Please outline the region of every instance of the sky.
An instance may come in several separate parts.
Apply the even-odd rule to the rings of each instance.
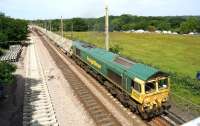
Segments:
[[[105,0],[0,0],[0,12],[2,12],[6,15],[14,18],[29,19],[31,20],[36,19],[53,19],[62,17],[64,18],[82,17],[86,18],[95,17],[99,17],[104,16]],[[186,15],[200,15],[200,0],[108,0],[109,10],[109,14],[114,15],[129,14],[141,16],[174,16],[179,15],[177,16]]]

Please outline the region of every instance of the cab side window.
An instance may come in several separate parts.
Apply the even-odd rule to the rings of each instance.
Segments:
[[[164,80],[159,80],[158,85],[159,88],[167,88],[168,86],[168,79],[162,79]]]
[[[132,79],[132,89],[133,89],[140,93],[141,91],[141,85],[136,82],[135,83]]]

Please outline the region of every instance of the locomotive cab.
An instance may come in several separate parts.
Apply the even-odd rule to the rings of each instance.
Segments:
[[[139,112],[142,116],[144,118],[149,118],[162,114],[165,110],[170,108],[169,103],[168,105],[168,100],[170,84],[169,77],[167,76],[156,76],[156,77],[146,80],[148,81],[143,81],[139,79],[134,79],[134,81],[132,81],[132,97],[140,103],[141,104],[137,106],[137,108]]]
[[[169,107],[167,103],[168,102],[169,90],[169,78],[167,77],[159,77],[152,80],[148,81],[144,84],[145,89],[144,87],[145,95],[143,101],[143,111],[145,111],[151,115],[151,114],[155,115],[159,115],[159,114],[163,113],[164,110],[169,109]]]

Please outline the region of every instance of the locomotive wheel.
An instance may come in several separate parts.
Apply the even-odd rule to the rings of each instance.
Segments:
[[[145,120],[149,119],[149,115],[141,110],[141,106],[139,105],[137,105],[137,108],[138,112],[142,118],[144,120]]]
[[[97,75],[97,79],[102,85],[104,82],[104,81],[100,74]]]
[[[149,115],[147,113],[141,112],[140,114],[143,120],[145,120],[149,119]]]
[[[134,113],[137,112],[136,108],[133,106],[129,106],[129,107],[132,113],[133,111]]]
[[[90,70],[90,69],[86,64],[85,69],[85,70],[88,74]]]

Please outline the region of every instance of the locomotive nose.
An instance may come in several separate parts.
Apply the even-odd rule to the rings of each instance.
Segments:
[[[146,102],[143,107],[144,107],[144,113],[146,113],[150,119],[151,118],[161,114],[168,108],[170,108],[165,105],[165,102],[161,102],[163,101],[159,99],[155,99],[155,100],[150,101],[152,102]]]
[[[167,96],[165,95],[156,94],[156,95],[149,96],[145,98],[144,99],[144,103],[143,101],[144,108],[147,108],[151,110],[152,109],[157,108],[161,108],[166,101],[167,103]]]

